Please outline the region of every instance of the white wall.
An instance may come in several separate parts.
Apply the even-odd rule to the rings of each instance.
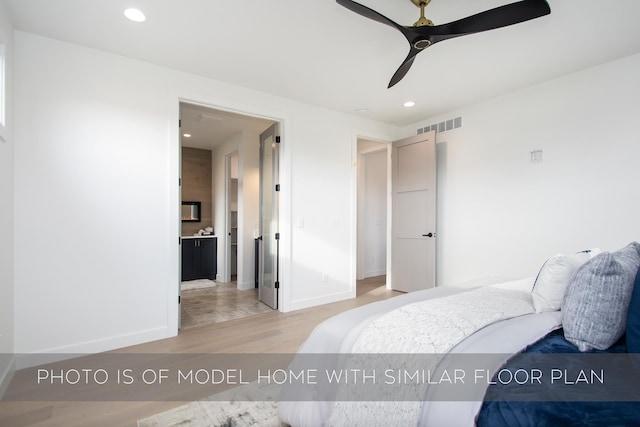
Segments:
[[[11,356],[14,350],[14,256],[13,252],[14,238],[13,220],[14,216],[13,174],[14,170],[13,100],[13,56],[14,48],[12,23],[5,8],[4,3],[0,3],[0,43],[4,44],[5,62],[5,122],[4,126],[0,124],[0,397],[8,384],[13,368],[13,360]]]
[[[226,192],[226,177],[227,161],[226,157],[234,153],[238,153],[242,144],[242,133],[238,133],[223,143],[216,147],[212,154],[212,162],[213,172],[212,176],[213,184],[214,216],[214,221],[213,225],[215,233],[218,237],[217,260],[217,280],[223,281],[232,274],[227,272],[228,262],[226,249],[229,237],[227,233],[228,228],[225,198]],[[239,177],[242,174],[232,166],[235,162],[230,162],[231,172],[231,176]],[[240,197],[240,187],[238,184],[238,205]],[[239,168],[239,158],[238,160],[238,170]]]
[[[238,232],[237,285],[238,289],[254,289],[254,231],[258,231],[259,221],[259,135],[251,132],[243,131],[217,147],[214,152],[213,165],[214,172],[215,220],[214,228],[218,237],[218,280],[222,280],[226,276],[226,247],[228,239],[224,198],[225,192],[225,166],[226,156],[237,151],[238,157],[237,175],[238,179]]]
[[[634,240],[640,240],[640,169],[638,165],[640,138],[636,125],[640,113],[639,54],[558,79],[499,98],[406,127],[403,134],[415,134],[417,128],[458,116],[463,116],[463,128],[437,134],[438,176],[438,218],[437,281],[440,286],[491,275],[513,277],[533,276],[547,257],[591,247],[615,250]],[[538,149],[543,150],[543,163],[530,163],[530,152]]]
[[[356,129],[379,139],[392,140],[399,129],[387,125],[97,51],[17,31],[16,35],[15,258],[15,351],[20,352],[62,351],[89,352],[105,350],[173,335],[177,329],[178,246],[179,224],[178,175],[179,161],[178,122],[179,100],[283,120],[281,280],[282,307],[285,311],[351,297],[354,268],[349,258],[352,229],[354,175],[351,148]],[[329,276],[328,284],[321,281],[323,272]],[[292,225],[303,218],[304,228]]]

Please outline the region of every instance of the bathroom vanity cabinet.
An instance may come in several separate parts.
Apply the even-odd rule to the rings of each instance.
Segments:
[[[184,281],[200,279],[208,279],[215,280],[217,272],[217,237],[212,236],[208,237],[182,237],[182,269],[181,280]]]

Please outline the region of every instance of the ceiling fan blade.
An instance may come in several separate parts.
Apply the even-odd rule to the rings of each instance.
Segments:
[[[388,86],[388,88],[391,88],[401,80],[402,80],[409,70],[410,69],[417,54],[422,51],[417,49],[412,48],[404,61],[397,70],[392,77]]]
[[[432,43],[464,35],[505,27],[537,18],[550,14],[550,7],[546,0],[524,0],[518,2],[502,6],[479,13],[453,22],[432,27],[424,27],[424,32],[430,36]]]
[[[405,36],[410,46],[410,52],[404,61],[394,74],[388,86],[390,88],[402,80],[412,66],[416,55],[434,43],[456,37],[495,29],[512,25],[548,15],[551,11],[547,0],[523,0],[492,9],[455,21],[446,24],[434,26],[429,25],[411,26],[403,26],[398,24],[374,10],[352,0],[335,0],[338,4],[352,11],[365,17],[397,29]]]
[[[348,9],[365,17],[397,29],[409,40],[411,33],[409,32],[410,28],[405,27],[398,24],[381,14],[361,4],[351,0],[336,0],[337,3]],[[388,88],[392,87],[400,81],[404,77],[411,67],[415,57],[419,52],[421,51],[412,47],[408,55],[391,79]]]
[[[403,27],[381,14],[361,4],[351,0],[336,0],[337,3],[346,8],[352,11],[365,17],[386,25],[390,26],[399,30],[402,31]]]

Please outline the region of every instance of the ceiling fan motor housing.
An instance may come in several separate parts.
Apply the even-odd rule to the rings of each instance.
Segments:
[[[426,39],[422,39],[414,42],[413,45],[414,48],[419,50],[423,50],[427,48],[432,45],[431,41],[430,41]]]

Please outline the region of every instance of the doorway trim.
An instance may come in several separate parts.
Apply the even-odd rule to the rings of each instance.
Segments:
[[[179,123],[180,103],[188,103],[219,110],[276,121],[280,123],[281,145],[281,160],[280,177],[281,189],[279,201],[281,230],[280,249],[280,281],[282,285],[279,294],[279,311],[286,312],[291,310],[291,279],[292,274],[291,257],[291,226],[292,186],[291,182],[292,158],[288,145],[287,135],[291,134],[290,124],[291,120],[289,115],[264,105],[253,105],[193,92],[174,90],[168,95],[168,130],[169,136],[168,159],[169,180],[167,184],[168,192],[168,228],[169,232],[168,249],[168,259],[171,265],[173,279],[167,281],[167,303],[168,321],[167,330],[171,336],[176,336],[178,332],[179,307],[178,302],[180,282],[180,239],[181,235],[180,206],[180,128]]]

